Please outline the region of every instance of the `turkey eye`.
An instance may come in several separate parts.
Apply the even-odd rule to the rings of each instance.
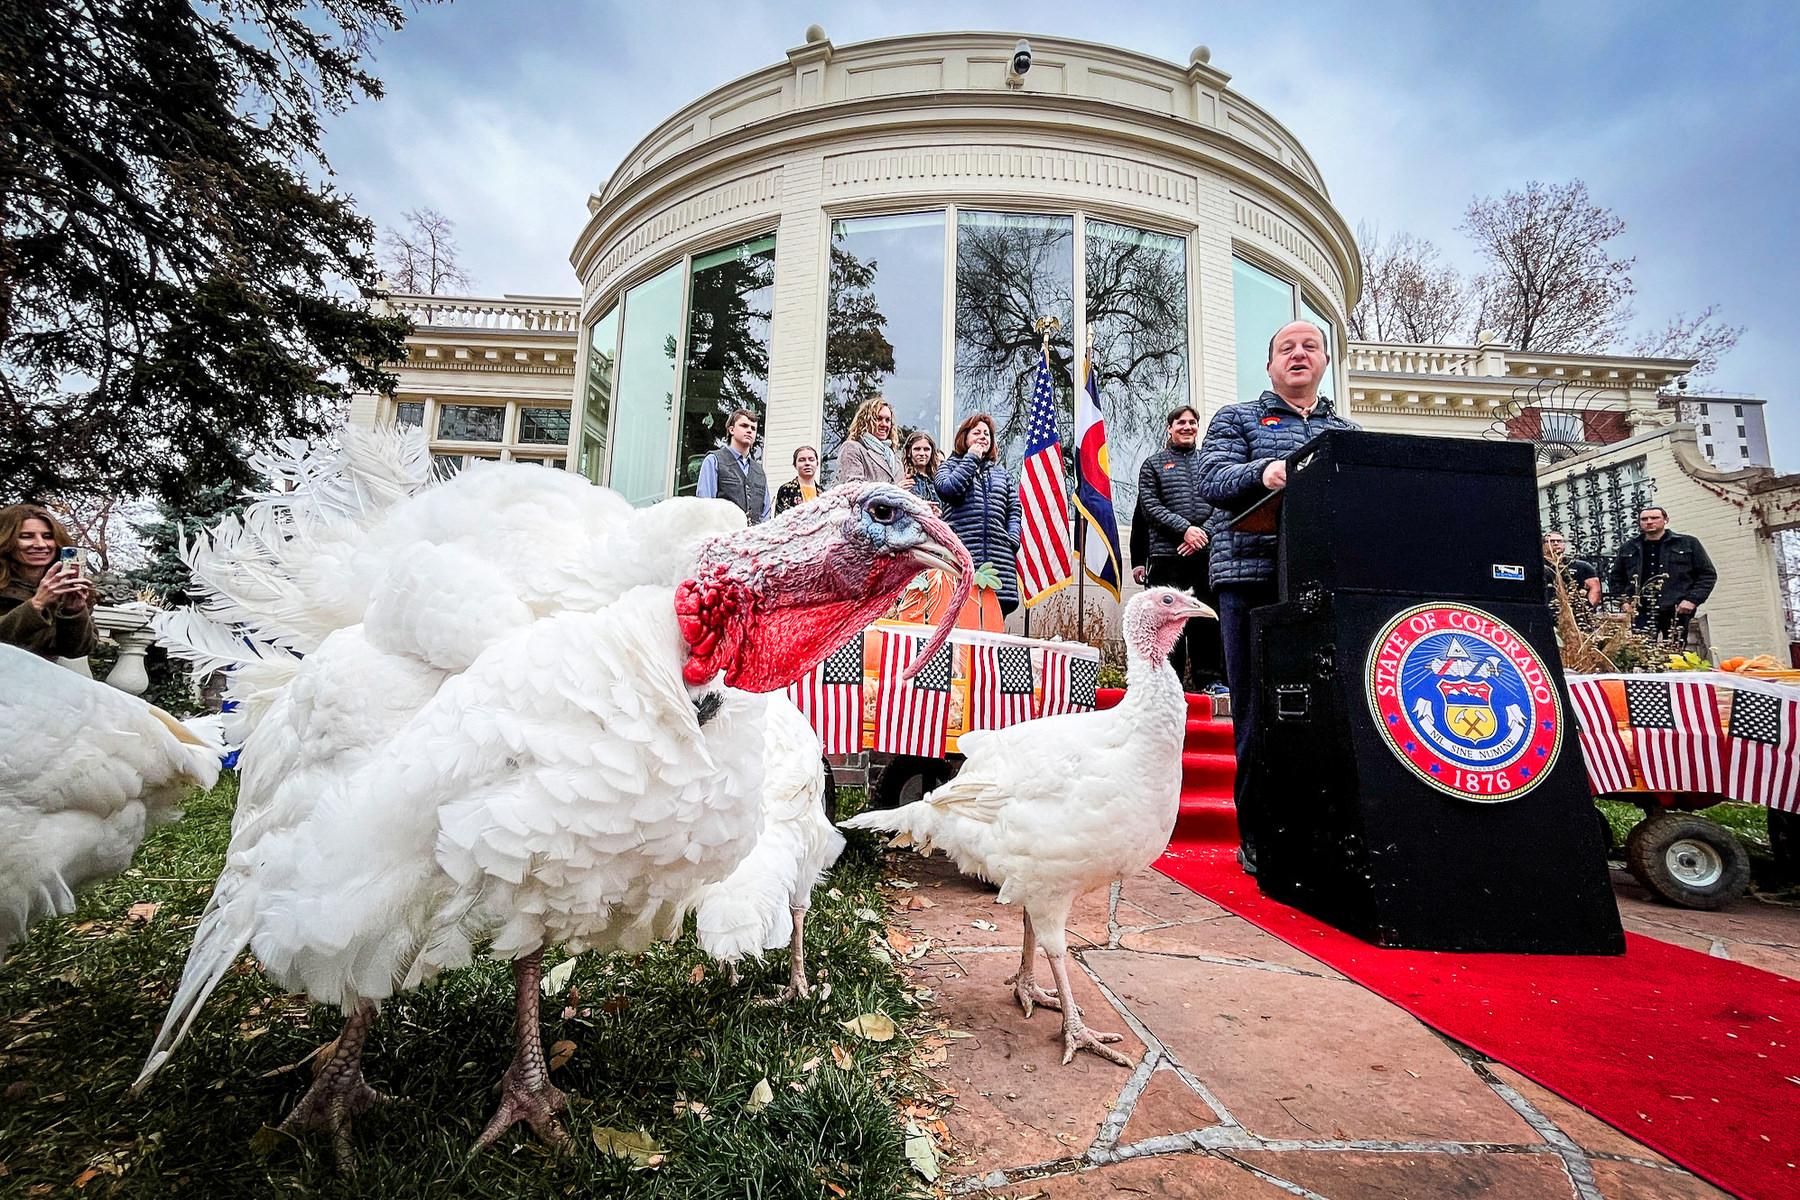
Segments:
[[[878,501],[870,505],[868,510],[873,519],[882,523],[890,523],[896,515],[896,508],[891,504]]]

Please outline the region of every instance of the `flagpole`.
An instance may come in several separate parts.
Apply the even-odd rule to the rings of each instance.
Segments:
[[[1085,544],[1086,522],[1080,518],[1080,505],[1071,505],[1071,516],[1075,554],[1075,562],[1077,595],[1077,640],[1085,643]],[[1074,496],[1080,497],[1082,476],[1080,440],[1077,434],[1077,444],[1072,459],[1074,467]],[[1077,386],[1086,387],[1086,373],[1092,370],[1091,357],[1084,358],[1083,375]]]

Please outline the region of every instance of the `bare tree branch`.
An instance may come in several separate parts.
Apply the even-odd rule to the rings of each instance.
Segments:
[[[1632,354],[1648,357],[1695,359],[1697,364],[1689,374],[1694,378],[1704,377],[1718,368],[1720,357],[1733,348],[1745,330],[1744,326],[1730,326],[1718,317],[1718,305],[1709,305],[1691,317],[1684,313],[1677,313],[1660,329],[1637,340],[1629,349]]]
[[[460,266],[453,222],[435,210],[423,208],[406,211],[404,215],[407,224],[404,231],[388,230],[381,236],[380,251],[382,267],[395,290],[404,293],[435,295],[471,291],[471,278]]]
[[[1438,249],[1429,241],[1403,232],[1383,241],[1378,229],[1365,223],[1358,227],[1357,238],[1363,260],[1364,288],[1351,315],[1351,337],[1365,341],[1432,345],[1448,341],[1462,324],[1471,304],[1467,287],[1455,268],[1440,262]]]

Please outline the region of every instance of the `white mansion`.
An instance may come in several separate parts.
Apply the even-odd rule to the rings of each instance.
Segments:
[[[1705,634],[1723,653],[1779,652],[1787,643],[1774,534],[1800,524],[1800,478],[1777,479],[1767,466],[1714,467],[1680,406],[1723,401],[1674,393],[1690,361],[1519,353],[1504,345],[1406,346],[1345,343],[1346,316],[1361,285],[1356,245],[1306,150],[1275,118],[1235,91],[1202,47],[1182,66],[1109,46],[1034,36],[1026,73],[1013,72],[1014,35],[930,33],[835,47],[816,26],[785,61],[711,91],[649,132],[593,197],[572,251],[579,298],[394,296],[388,302],[415,323],[393,396],[359,398],[351,420],[422,423],[446,468],[493,456],[577,470],[642,504],[694,489],[700,460],[720,442],[724,414],[740,406],[762,412],[770,483],[784,482],[791,452],[804,443],[834,455],[857,401],[880,392],[903,424],[947,439],[965,415],[992,412],[1011,463],[1019,462],[1041,317],[1058,318],[1051,349],[1066,425],[1081,358],[1092,362],[1108,422],[1117,506],[1131,512],[1137,463],[1163,440],[1163,415],[1178,402],[1209,412],[1261,390],[1269,334],[1300,316],[1326,330],[1335,361],[1325,388],[1367,429],[1533,441],[1540,446],[1540,515],[1586,553],[1608,554],[1633,531],[1639,504],[1666,504],[1674,527],[1701,537],[1722,570]]]

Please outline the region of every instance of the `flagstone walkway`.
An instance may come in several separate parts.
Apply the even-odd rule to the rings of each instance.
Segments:
[[[1085,1054],[1062,1068],[1058,1014],[1042,1009],[1026,1020],[1001,983],[1017,966],[1018,913],[994,903],[994,891],[959,877],[943,857],[923,861],[910,853],[893,859],[894,886],[890,926],[926,949],[908,965],[915,987],[932,991],[931,1012],[953,1032],[932,1072],[950,1107],[940,1113],[950,1152],[943,1181],[953,1191],[1015,1199],[1130,1196],[1352,1200],[1454,1196],[1596,1200],[1696,1200],[1725,1194],[1507,1068],[1442,1038],[1402,1010],[1238,917],[1151,871],[1080,903],[1072,919],[1078,997],[1090,1026],[1125,1033],[1121,1048],[1138,1066],[1130,1072]],[[1724,913],[1696,913],[1654,903],[1620,872],[1615,886],[1628,930],[1800,978],[1800,910],[1746,899]]]

